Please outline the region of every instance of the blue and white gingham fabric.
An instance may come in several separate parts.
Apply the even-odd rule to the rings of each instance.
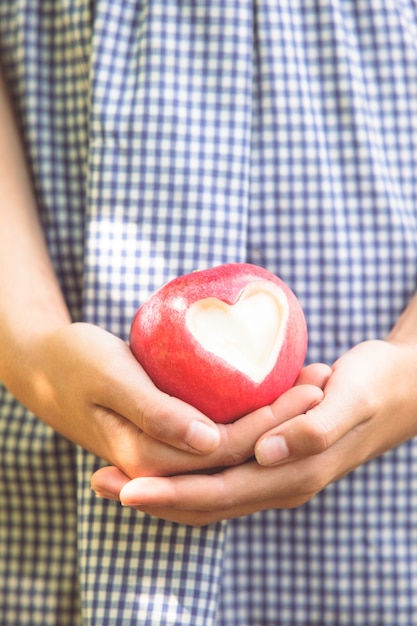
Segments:
[[[273,270],[289,283],[302,301],[310,329],[309,361],[331,361],[363,338],[384,337],[415,290],[417,275],[417,6],[412,0],[165,0],[5,0],[0,3],[0,52],[17,106],[50,252],[74,318],[96,323],[126,339],[135,308],[155,289],[175,275],[229,261],[249,261]],[[268,512],[201,529],[161,522],[92,496],[88,479],[100,460],[64,441],[19,405],[5,390],[0,388],[0,625],[7,626],[413,626],[417,623],[417,442],[408,443],[352,473],[297,510]]]

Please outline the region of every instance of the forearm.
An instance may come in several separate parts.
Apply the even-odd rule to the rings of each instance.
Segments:
[[[37,214],[34,195],[24,153],[3,77],[0,70],[0,161],[2,165],[0,171],[0,378],[11,390],[19,395],[24,384],[28,384],[31,346],[35,344],[36,338],[70,322],[70,317],[54,273],[47,251]]]

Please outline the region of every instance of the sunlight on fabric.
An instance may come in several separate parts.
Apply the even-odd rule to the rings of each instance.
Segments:
[[[98,282],[104,287],[111,286],[113,298],[117,299],[122,295],[119,291],[123,290],[123,297],[129,301],[142,300],[149,296],[149,291],[154,289],[153,285],[149,286],[142,276],[139,281],[140,267],[153,267],[153,275],[155,283],[159,286],[164,280],[164,269],[166,265],[166,260],[157,243],[152,241],[149,233],[150,227],[146,224],[139,224],[128,221],[122,223],[111,218],[95,221],[90,225],[94,241],[91,245],[95,245],[94,256],[105,255],[108,260],[106,264],[97,264]]]
[[[138,607],[138,611],[136,617],[140,623],[148,623],[149,618],[152,618],[152,623],[176,624],[179,616],[182,620],[181,624],[190,624],[190,626],[197,626],[195,619],[190,612],[182,606],[174,594],[169,594],[157,593],[147,594],[141,593],[135,602]],[[189,621],[187,621],[187,614],[189,617]]]

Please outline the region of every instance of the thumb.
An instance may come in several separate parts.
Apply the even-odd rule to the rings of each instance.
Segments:
[[[268,432],[259,439],[255,447],[255,457],[260,465],[269,466],[276,465],[284,461],[291,461],[322,453],[327,450],[354,428],[365,421],[371,416],[367,408],[367,403],[364,396],[358,389],[353,390],[345,385],[340,385],[334,373],[326,387],[323,399],[309,410],[287,421]]]

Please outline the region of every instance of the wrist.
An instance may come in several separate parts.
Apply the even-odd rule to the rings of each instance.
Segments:
[[[14,323],[4,323],[0,338],[2,345],[2,349],[0,357],[0,379],[13,395],[28,408],[36,413],[39,400],[42,395],[43,365],[42,365],[47,346],[50,342],[54,334],[62,328],[71,324],[71,320],[66,307],[57,310],[41,311],[33,311],[27,320],[20,322],[17,318]]]

